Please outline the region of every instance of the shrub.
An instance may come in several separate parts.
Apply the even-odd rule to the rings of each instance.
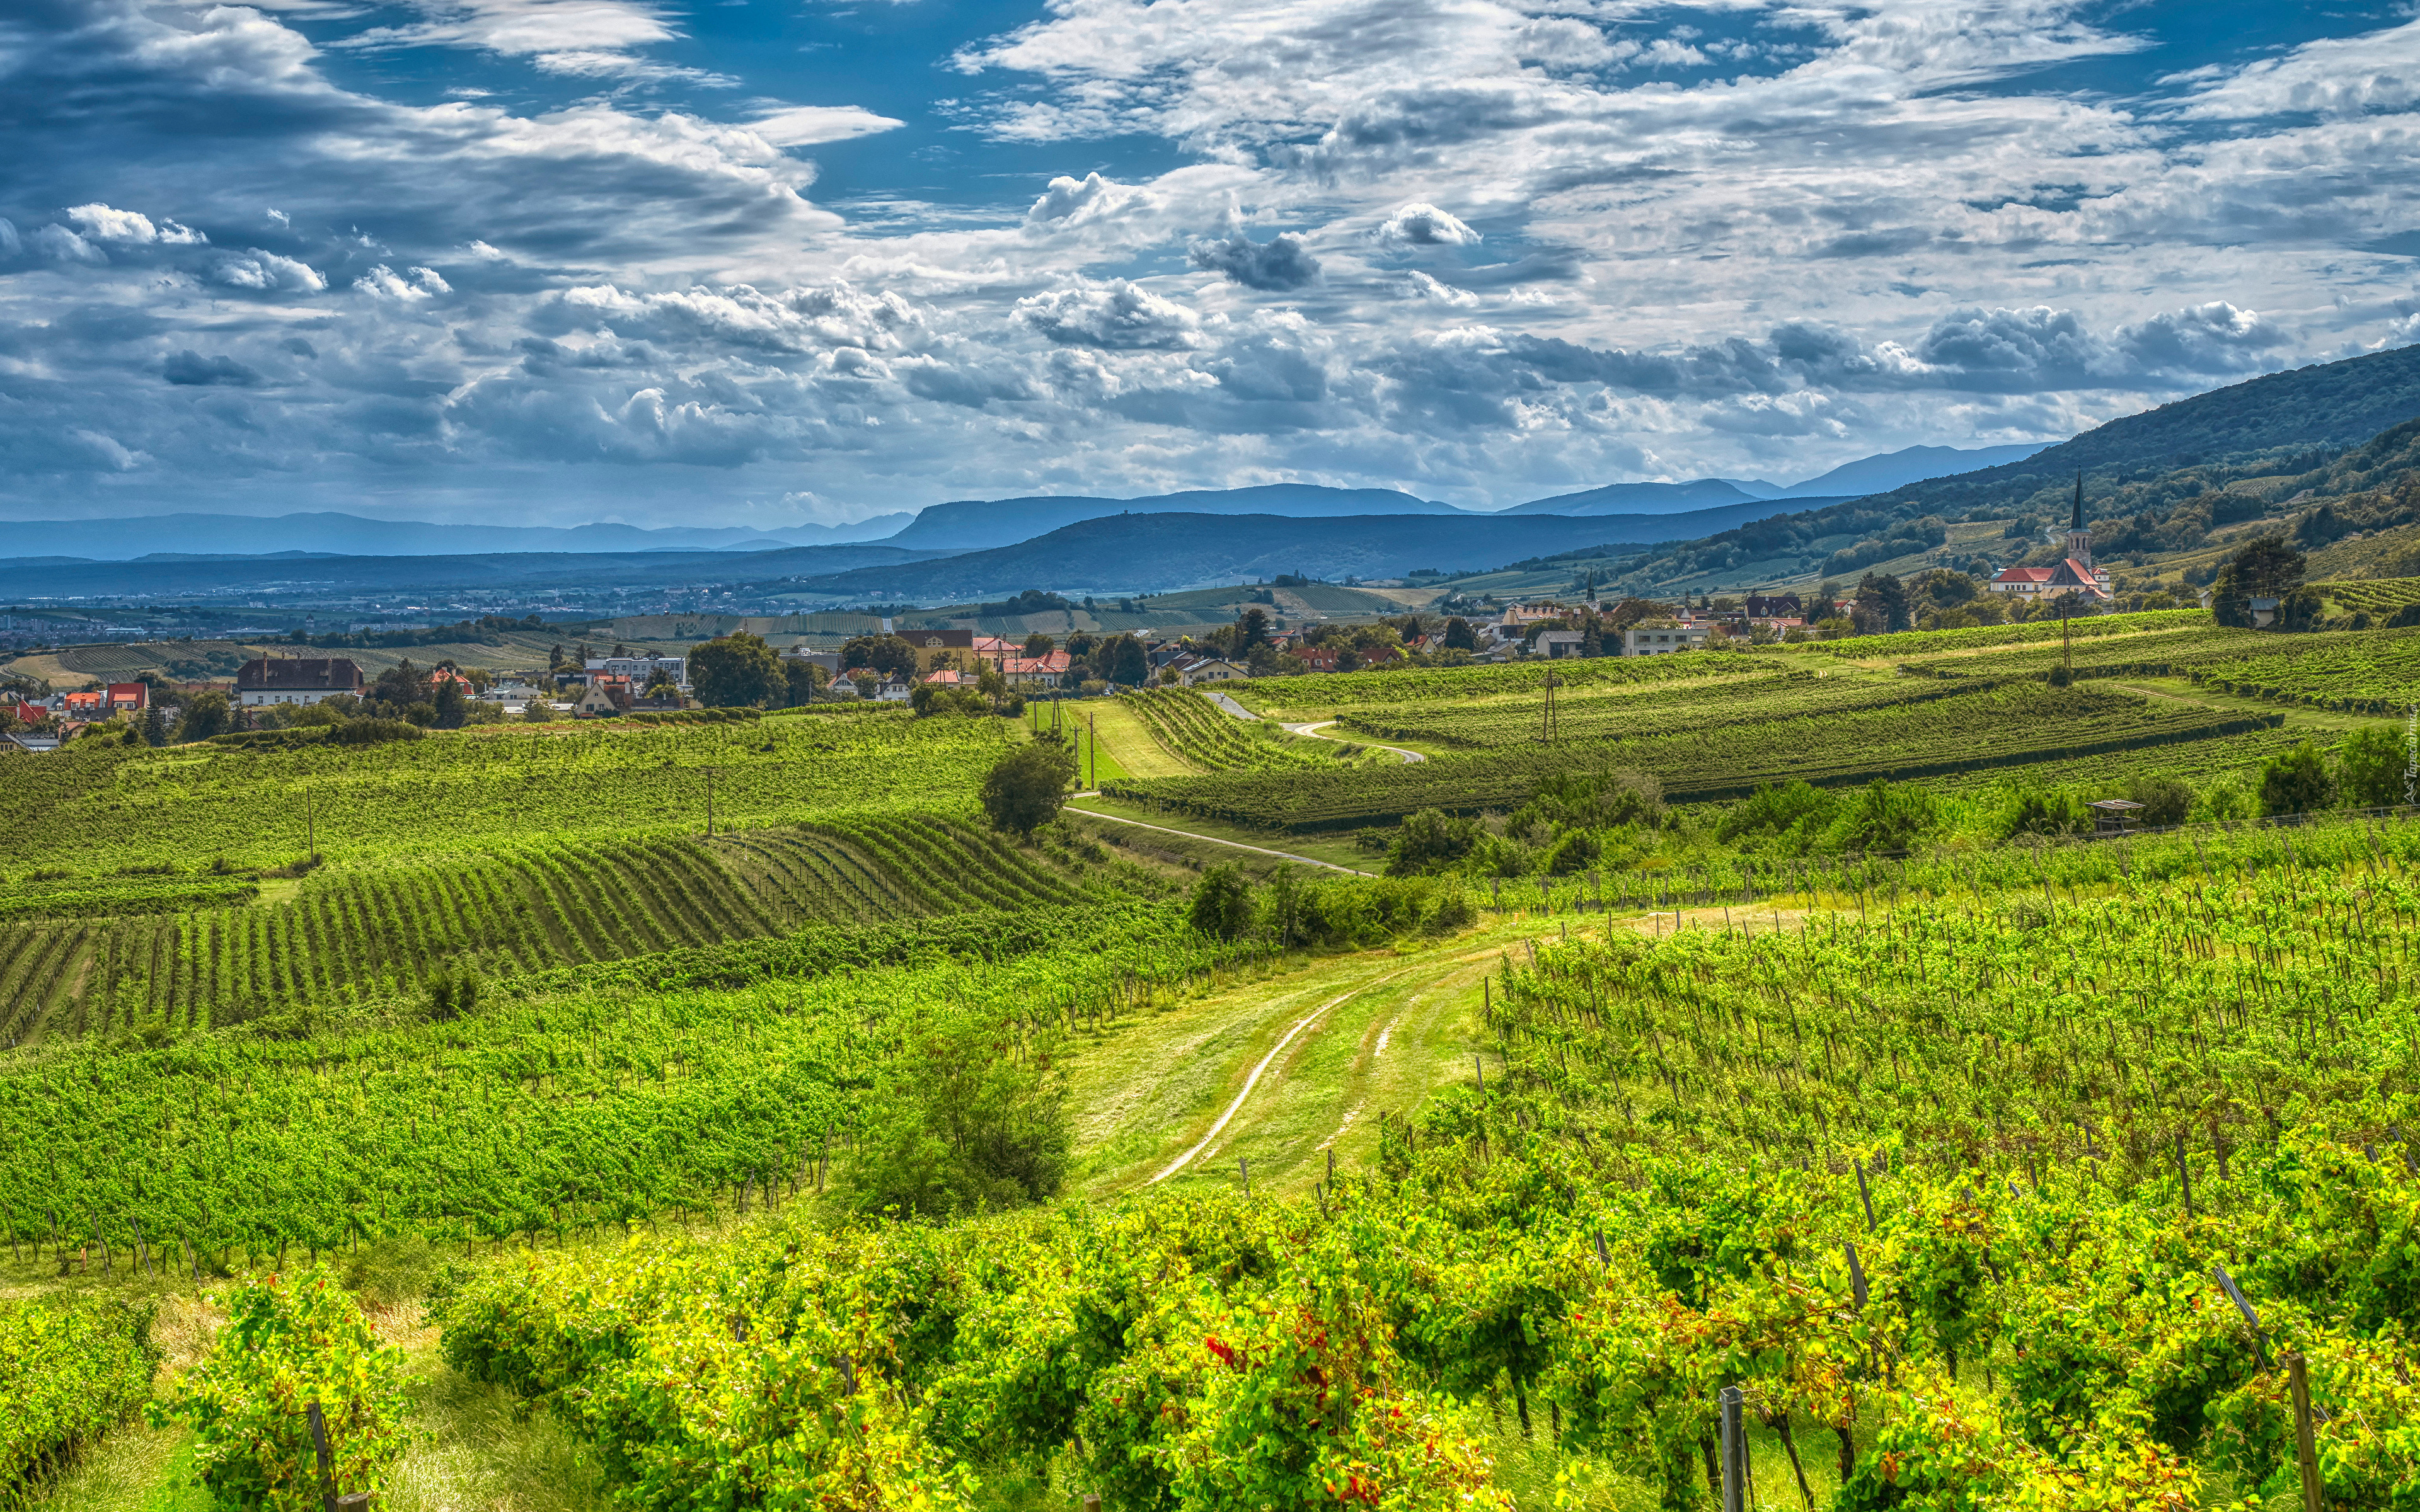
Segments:
[[[135,1409],[148,1394],[157,1355],[148,1339],[149,1311],[117,1303],[30,1301],[0,1304],[0,1504],[14,1505],[19,1495]]]
[[[353,1299],[323,1265],[286,1284],[276,1277],[238,1287],[228,1302],[229,1319],[209,1356],[180,1381],[172,1398],[153,1410],[158,1420],[185,1422],[195,1430],[195,1460],[204,1485],[219,1505],[283,1512],[316,1512],[327,1489],[338,1495],[378,1491],[400,1446],[404,1395],[398,1376],[402,1351],[380,1342]],[[331,1455],[330,1476],[322,1482],[308,1418],[308,1404],[321,1405]]]
[[[1193,927],[1206,934],[1229,941],[1239,937],[1250,928],[1253,913],[1249,888],[1239,869],[1232,865],[1218,865],[1205,871],[1193,891],[1188,917]]]
[[[427,732],[418,725],[405,720],[380,718],[353,718],[329,728],[324,738],[330,743],[349,746],[364,746],[395,741],[424,739]]]
[[[2338,786],[2323,754],[2314,743],[2306,740],[2263,764],[2258,794],[2262,814],[2273,816],[2301,814],[2323,810],[2335,807]]]
[[[2072,793],[2027,787],[2016,790],[2001,811],[1999,828],[2004,838],[2025,834],[2053,836],[2083,832],[2092,827],[2092,816],[2083,798]]]
[[[994,827],[1025,835],[1057,817],[1068,783],[1077,776],[1077,764],[1072,749],[1060,739],[1045,735],[1006,754],[995,764],[984,782],[980,800]]]
[[[1477,847],[1484,832],[1477,821],[1448,814],[1433,807],[1415,811],[1403,820],[1388,849],[1386,873],[1391,876],[1418,875],[1445,870],[1465,858]]]
[[[1011,1054],[1011,1034],[997,1023],[971,1016],[935,1028],[900,1058],[876,1092],[862,1149],[846,1169],[845,1185],[860,1210],[935,1216],[997,1211],[1056,1196],[1063,1180],[1073,1139],[1061,1080],[1046,1054]]]
[[[2135,779],[2127,788],[2127,796],[2144,807],[2136,816],[2141,825],[2150,827],[2166,827],[2185,823],[2194,806],[2195,795],[2190,786],[2174,777],[2153,776]]]
[[[2410,756],[2404,733],[2389,725],[2371,725],[2351,733],[2337,747],[2336,755],[2343,797],[2358,807],[2380,807],[2403,804],[2411,801],[2407,777]]]

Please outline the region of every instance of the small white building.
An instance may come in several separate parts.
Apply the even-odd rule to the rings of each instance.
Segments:
[[[627,677],[632,688],[643,689],[655,678],[658,669],[667,670],[674,683],[685,690],[689,687],[685,657],[646,655],[588,658],[583,668],[592,683],[600,675]]]
[[[1655,628],[1634,626],[1623,631],[1621,655],[1627,656],[1664,655],[1703,648],[1709,631],[1705,625],[1677,625]]]
[[[913,688],[910,682],[894,674],[877,687],[875,697],[877,702],[905,703],[910,701]]]
[[[1580,656],[1585,639],[1585,632],[1573,630],[1552,630],[1540,633],[1535,639],[1533,655],[1559,659]]]
[[[236,673],[236,702],[242,706],[313,704],[341,693],[358,697],[365,691],[365,680],[358,664],[349,658],[261,657],[244,663]]]
[[[1180,668],[1179,676],[1182,685],[1188,687],[1205,683],[1218,683],[1245,680],[1251,676],[1248,669],[1233,662],[1221,659],[1208,659]]]

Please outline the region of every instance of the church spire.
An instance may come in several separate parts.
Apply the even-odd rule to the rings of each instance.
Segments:
[[[2085,528],[2083,513],[2083,471],[2079,469],[2076,478],[2071,526],[2071,532],[2082,532]]]

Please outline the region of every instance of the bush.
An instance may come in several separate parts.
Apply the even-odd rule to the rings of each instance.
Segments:
[[[1856,852],[1902,851],[1936,824],[1938,802],[1929,791],[1878,779],[1864,788],[1835,822],[1831,837],[1842,850]]]
[[[2135,817],[2140,824],[2149,827],[2166,827],[2185,823],[2194,806],[2195,795],[2190,786],[2174,777],[2152,776],[2135,779],[2127,788],[2127,797],[2144,806]]]
[[[1073,1144],[1063,1085],[1047,1055],[1030,1050],[1019,1056],[1008,1030],[997,1023],[970,1016],[930,1032],[892,1068],[874,1097],[867,1137],[845,1174],[845,1185],[861,1211],[932,1216],[984,1212],[1044,1201],[1059,1194]]]
[[[426,730],[409,721],[383,718],[354,718],[328,728],[325,738],[328,743],[349,746],[363,746],[395,741],[425,739]]]
[[[1388,849],[1386,873],[1390,876],[1419,875],[1446,870],[1466,857],[1479,844],[1484,832],[1476,820],[1450,815],[1434,808],[1425,808],[1407,815],[1397,827],[1395,838]]]
[[[2079,833],[2092,828],[2093,817],[2084,799],[2072,793],[2027,787],[2015,791],[2000,814],[1999,828],[2004,839],[2024,834],[2054,836]]]
[[[195,1431],[195,1460],[203,1483],[218,1505],[278,1512],[317,1512],[330,1485],[321,1481],[307,1415],[308,1403],[320,1403],[332,1457],[330,1480],[335,1495],[380,1491],[386,1472],[400,1449],[404,1395],[399,1377],[401,1350],[380,1343],[353,1299],[323,1265],[285,1285],[277,1278],[239,1286],[228,1302],[228,1320],[208,1357],[179,1381],[173,1397],[154,1409],[155,1420],[188,1423]]]
[[[1249,887],[1239,869],[1232,865],[1218,865],[1205,871],[1192,893],[1189,914],[1190,924],[1202,933],[1228,940],[1239,938],[1251,927],[1253,910]]]
[[[0,1504],[17,1505],[15,1499],[137,1408],[149,1393],[157,1355],[149,1341],[149,1308],[105,1301],[56,1302],[0,1302]]]
[[[2323,754],[2314,743],[2307,740],[2263,764],[2258,795],[2262,814],[2271,816],[2292,815],[2320,811],[2335,807],[2338,786]]]
[[[2403,732],[2388,725],[2372,725],[2353,732],[2338,744],[2336,754],[2340,782],[2346,801],[2360,807],[2397,806],[2412,801],[2409,780],[2410,753]]]
[[[1054,736],[1044,735],[1002,757],[986,776],[980,800],[994,827],[1030,837],[1033,829],[1057,818],[1069,782],[1077,777],[1077,763],[1070,746]]]

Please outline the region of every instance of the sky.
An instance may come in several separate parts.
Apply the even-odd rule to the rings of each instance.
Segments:
[[[0,22],[0,518],[324,509],[458,522],[760,525],[846,521],[944,500],[1325,482],[1490,508],[1615,481],[1724,476],[1792,482],[1876,451],[2049,440],[2250,375],[2420,341],[2420,11],[2412,3],[2060,0],[9,0]]]

